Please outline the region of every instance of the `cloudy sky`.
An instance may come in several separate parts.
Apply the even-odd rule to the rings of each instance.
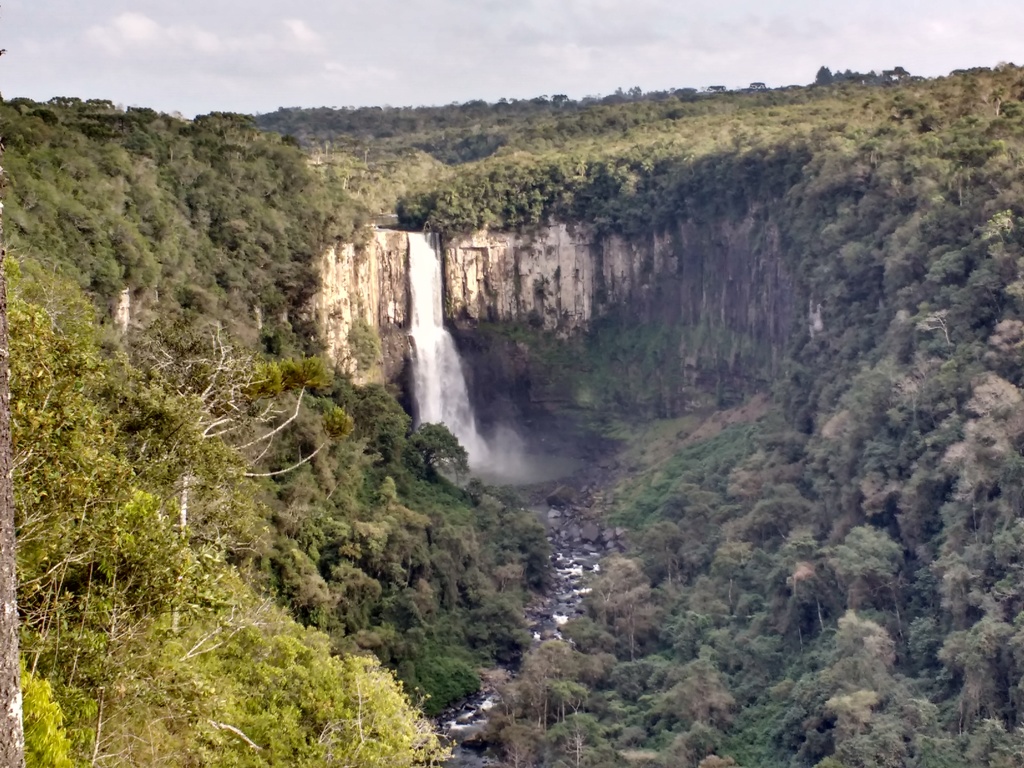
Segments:
[[[42,100],[59,95],[98,98],[192,115],[217,110],[260,112],[283,106],[407,105],[562,93],[577,97],[637,86],[647,90],[719,84],[735,87],[762,80],[773,86],[810,82],[821,64],[840,69],[868,70],[903,66],[914,74],[941,75],[957,68],[1024,62],[1024,4],[1017,0],[752,0],[283,0],[3,0],[0,10],[0,45],[8,50],[0,62],[0,90],[5,98],[26,96]]]

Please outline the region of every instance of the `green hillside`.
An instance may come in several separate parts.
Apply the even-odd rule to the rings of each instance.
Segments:
[[[448,482],[438,470],[461,459],[436,433],[410,435],[410,419],[387,388],[355,385],[326,365],[306,306],[319,281],[313,261],[327,244],[354,237],[366,206],[348,196],[330,169],[315,169],[295,146],[257,131],[245,116],[213,115],[187,122],[146,110],[119,111],[107,103],[59,99],[42,105],[20,100],[1,104],[6,174],[5,225],[11,286],[12,396],[23,653],[31,690],[26,717],[33,765],[55,765],[65,752],[77,764],[160,765],[323,765],[328,754],[351,765],[412,765],[441,753],[423,716],[478,688],[477,668],[517,659],[524,645],[522,602],[547,580],[547,542],[532,515],[477,488],[472,495]],[[131,327],[122,335],[110,322],[111,307],[125,287],[132,298]]]
[[[1019,568],[1022,367],[1024,215],[1024,72],[1008,67],[885,88],[844,84],[781,94],[715,97],[692,104],[632,104],[594,109],[592,125],[581,117],[478,162],[461,165],[448,178],[401,201],[404,222],[453,234],[486,227],[530,231],[554,218],[641,243],[680,227],[747,221],[750,253],[764,253],[771,233],[792,285],[790,331],[770,372],[746,392],[767,388],[772,405],[766,417],[701,440],[679,426],[659,447],[633,458],[606,512],[634,531],[635,551],[606,568],[589,600],[589,616],[568,625],[578,654],[537,656],[538,673],[516,682],[522,706],[497,727],[509,750],[563,756],[584,741],[592,765],[612,765],[628,759],[650,765],[865,766],[1013,765],[1021,746],[1019,627],[1022,589]],[[568,346],[578,358],[562,375],[588,377],[590,398],[575,402],[649,440],[639,421],[647,414],[685,415],[677,400],[657,404],[682,333],[625,313]],[[552,714],[550,703],[575,684],[576,715]],[[561,342],[533,332],[541,366]],[[733,389],[720,404],[740,403],[744,393]]]
[[[407,698],[432,713],[476,688],[479,668],[523,661],[490,725],[499,757],[513,765],[753,767],[1018,766],[1023,749],[1024,473],[1024,69],[1009,67],[865,85],[849,77],[803,89],[703,96],[683,92],[582,104],[560,100],[408,110],[284,111],[268,116],[207,115],[190,122],[101,102],[0,103],[7,181],[4,222],[12,274],[12,386],[27,709],[36,765],[97,761],[110,765],[326,765],[415,765],[438,753]],[[307,302],[317,287],[316,260],[326,244],[363,237],[361,223],[393,211],[404,226],[455,237],[483,227],[529,234],[557,221],[644,249],[656,240],[676,249],[677,274],[648,274],[644,305],[618,307],[577,337],[543,330],[540,324],[461,323],[462,336],[484,351],[516,348],[531,378],[564,395],[550,402],[555,415],[620,441],[617,457],[588,471],[603,484],[597,508],[633,542],[593,576],[586,614],[562,628],[573,643],[547,642],[529,652],[522,606],[550,580],[545,531],[510,493],[452,483],[428,460],[440,450],[455,473],[462,458],[441,432],[412,433],[396,384],[359,386],[325,365]],[[714,317],[686,312],[673,288],[688,282],[698,255],[704,287],[754,280],[754,269],[715,270],[718,249],[773,267],[785,289],[770,308],[712,306]],[[373,689],[374,750],[356,753],[352,692]],[[126,287],[134,304],[131,329],[117,333],[109,313]]]

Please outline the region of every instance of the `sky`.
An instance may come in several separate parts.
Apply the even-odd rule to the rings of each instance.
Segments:
[[[282,106],[416,105],[562,94],[575,98],[639,86],[645,91],[714,85],[741,87],[758,80],[773,86],[810,83],[821,65],[864,72],[902,66],[913,74],[937,77],[958,68],[1024,62],[1024,3],[1016,0],[709,0],[248,0],[3,0],[0,6],[0,90],[4,98],[24,96],[43,101],[55,96],[108,99],[124,106],[145,106],[189,116],[215,111],[268,112]]]

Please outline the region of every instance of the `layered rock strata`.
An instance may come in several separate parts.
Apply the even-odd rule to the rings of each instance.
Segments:
[[[532,406],[548,412],[572,398],[557,371],[538,368],[527,344],[476,332],[482,324],[516,324],[570,338],[601,324],[619,329],[635,329],[639,342],[661,329],[679,329],[675,350],[661,350],[665,380],[661,411],[667,416],[687,409],[691,390],[711,391],[728,377],[752,379],[727,385],[742,389],[760,386],[775,373],[775,363],[794,329],[802,323],[799,301],[783,256],[780,231],[767,214],[753,210],[743,217],[701,222],[689,220],[643,238],[597,237],[591,228],[556,224],[527,233],[481,232],[447,241],[443,249],[443,293],[445,313],[458,341],[478,413],[500,420],[526,416]],[[364,245],[336,245],[321,257],[322,286],[314,307],[328,355],[359,381],[400,381],[409,353],[408,234],[374,228]]]
[[[751,216],[739,221],[704,224],[687,221],[670,230],[637,241],[615,236],[596,238],[588,228],[557,224],[530,234],[481,232],[447,243],[445,251],[446,309],[455,323],[524,322],[568,335],[587,328],[595,319],[613,313],[640,321],[723,327],[774,344],[784,340],[793,318],[792,288],[781,259],[779,233],[771,223]]]
[[[404,232],[374,229],[364,245],[335,244],[323,253],[320,266],[321,286],[314,300],[314,311],[326,352],[339,368],[355,377],[358,382],[395,380],[399,376],[408,353],[408,236]]]

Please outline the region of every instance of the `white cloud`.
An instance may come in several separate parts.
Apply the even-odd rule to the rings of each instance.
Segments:
[[[918,0],[862,0],[858,3],[817,0],[377,0],[290,0],[286,6],[266,0],[249,0],[243,14],[236,3],[205,0],[4,0],[5,95],[98,97],[190,113],[213,110],[271,110],[282,104],[417,104],[563,93],[578,97],[638,85],[646,90],[715,84],[738,86],[756,80],[775,85],[809,82],[820,65],[861,70],[902,65],[915,74],[934,75],[969,66],[991,66],[1002,60],[1021,60],[1019,31],[1024,25],[1024,5],[1017,0],[982,0],[982,10],[957,0],[931,0],[925,9]]]
[[[162,25],[150,17],[137,13],[123,13],[100,25],[94,25],[86,30],[86,40],[110,55],[120,57],[150,57],[165,54],[169,52],[215,54],[223,50],[221,39],[214,33],[193,25]]]
[[[100,25],[94,25],[86,30],[86,40],[108,55],[139,60],[162,58],[170,56],[234,56],[257,55],[264,57],[276,53],[307,56],[317,54],[323,51],[322,39],[304,20],[292,18],[279,21],[275,30],[251,32],[247,34],[226,34],[193,24],[163,24],[143,14],[131,12],[121,14]]]
[[[157,22],[144,15],[135,13],[124,13],[114,19],[110,25],[125,41],[132,43],[152,43],[160,37],[161,29]]]
[[[295,40],[302,43],[319,45],[321,41],[320,36],[313,31],[306,22],[300,19],[286,19],[283,23]]]
[[[218,35],[207,30],[195,27],[173,27],[168,30],[168,36],[173,43],[182,47],[186,50],[190,50],[207,55],[215,55],[223,53],[230,48]]]

